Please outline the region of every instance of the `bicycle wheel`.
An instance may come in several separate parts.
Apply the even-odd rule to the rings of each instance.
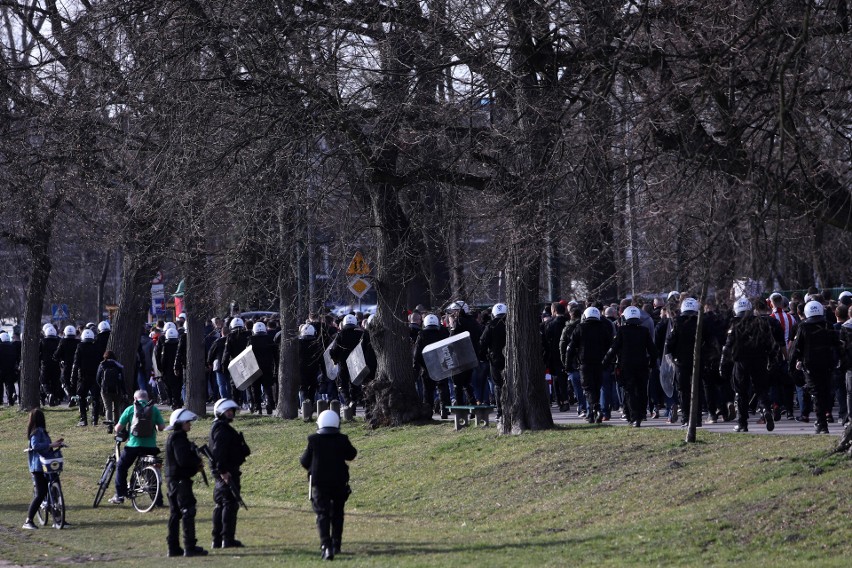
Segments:
[[[98,483],[98,487],[93,504],[93,508],[97,508],[103,497],[108,489],[116,468],[116,462],[114,457],[110,456],[106,463],[103,471]]]
[[[46,524],[49,517],[49,511],[47,505],[47,495],[43,500],[36,512],[36,519],[40,525],[44,526]],[[36,494],[36,490],[34,487],[33,491],[34,499]]]
[[[51,514],[53,515],[55,528],[62,528],[65,522],[65,507],[64,498],[60,482],[57,480],[50,484],[49,489],[52,502],[50,509]]]
[[[154,507],[159,497],[160,491],[160,479],[157,471],[153,466],[149,466],[134,471],[129,492],[133,507],[139,512],[148,512]]]

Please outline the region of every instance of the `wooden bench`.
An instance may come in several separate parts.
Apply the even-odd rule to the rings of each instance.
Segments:
[[[471,413],[473,415],[474,425],[479,426],[481,425],[487,427],[489,424],[490,413],[494,411],[496,407],[492,405],[459,405],[457,406],[447,406],[446,409],[452,413],[454,417],[455,429],[458,430],[469,425]]]

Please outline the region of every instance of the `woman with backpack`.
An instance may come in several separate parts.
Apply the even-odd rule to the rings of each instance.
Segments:
[[[105,420],[109,434],[113,432],[114,420],[121,415],[126,397],[126,391],[124,381],[123,367],[116,359],[113,351],[107,349],[103,356],[103,360],[98,367],[96,381],[101,393],[105,411]]]

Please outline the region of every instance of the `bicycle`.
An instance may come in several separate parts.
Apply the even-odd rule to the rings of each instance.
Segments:
[[[149,511],[161,501],[161,492],[162,480],[160,472],[163,460],[155,455],[138,456],[129,478],[127,495],[136,511],[143,513]],[[92,508],[97,508],[110,486],[111,481],[115,472],[120,454],[120,448],[123,438],[116,436],[114,452],[108,458],[98,482],[98,486]]]
[[[40,455],[39,460],[48,483],[48,490],[45,497],[36,513],[36,518],[40,525],[45,526],[52,515],[54,517],[53,528],[62,529],[65,525],[65,506],[64,497],[60,480],[60,474],[63,468],[64,461],[60,450],[56,449],[52,458],[46,458]],[[63,442],[58,448],[69,447]],[[34,496],[38,491],[34,488]]]

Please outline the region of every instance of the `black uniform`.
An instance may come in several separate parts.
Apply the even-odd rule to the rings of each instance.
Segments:
[[[363,334],[363,330],[357,327],[345,327],[338,332],[333,341],[330,357],[339,367],[337,379],[338,392],[342,395],[344,403],[354,407],[360,395],[360,389],[351,383],[346,359],[360,342]]]
[[[320,373],[323,360],[323,348],[320,339],[316,335],[302,337],[298,339],[299,352],[300,392],[303,400],[317,401],[317,397],[318,377]]]
[[[87,412],[88,408],[87,397],[92,395],[92,404],[93,424],[97,426],[99,417],[102,412],[102,406],[101,395],[96,380],[98,368],[103,358],[103,351],[99,354],[97,344],[92,341],[81,341],[78,345],[75,353],[72,372],[72,377],[74,381],[76,394],[79,398],[78,401],[81,424],[87,424]]]
[[[177,356],[179,339],[165,339],[165,335],[162,335],[155,348],[155,357],[157,362],[157,366],[162,375],[162,378],[168,391],[168,395],[171,406],[173,410],[183,407],[183,402],[181,396],[181,385],[175,373],[175,363]]]
[[[568,320],[565,315],[559,314],[542,324],[542,345],[544,362],[551,375],[559,409],[563,412],[569,410],[569,396],[567,374],[562,362],[562,352],[560,348],[560,340]]]
[[[231,361],[244,351],[248,345],[251,335],[245,328],[240,327],[231,329],[225,340],[221,362],[221,367],[226,370]],[[238,390],[233,388],[230,390],[234,393]]]
[[[58,364],[60,364],[62,369],[61,376],[61,382],[62,386],[69,397],[73,396],[75,393],[72,377],[73,362],[77,347],[80,341],[75,337],[62,337],[59,341],[54,357]]]
[[[462,310],[459,310],[454,326],[450,332],[450,336],[458,335],[466,331],[470,333],[470,338],[473,344],[474,352],[479,354],[479,341],[482,331],[476,319]],[[466,395],[469,406],[479,404],[477,400],[472,384],[473,369],[465,371],[461,372],[452,376],[455,397],[456,399],[455,404],[459,405],[463,404],[462,393]]]
[[[188,439],[187,432],[177,428],[182,423],[177,423],[175,431],[171,434],[167,440],[165,448],[166,453],[165,472],[168,482],[167,494],[170,508],[167,542],[170,556],[185,553],[199,552],[196,542],[195,526],[196,502],[192,488],[192,478],[199,470],[202,463],[199,456]],[[179,526],[183,520],[183,551],[179,545]]]
[[[20,357],[14,344],[10,341],[8,342],[0,342],[0,382],[5,387],[8,404],[11,408],[15,403],[15,383],[17,379],[17,372],[20,361]],[[2,402],[2,396],[0,396],[0,402]]]
[[[736,393],[737,409],[738,431],[746,431],[749,412],[749,402],[753,392],[764,411],[768,431],[774,429],[774,420],[768,395],[769,387],[769,364],[777,359],[780,354],[767,318],[747,315],[733,319],[723,350],[721,366],[726,375],[729,360],[733,363],[732,376],[732,385]]]
[[[656,365],[657,351],[649,330],[637,319],[628,320],[624,325],[618,326],[615,338],[603,361],[604,368],[616,360],[618,370],[616,376],[626,394],[625,411],[628,421],[634,426],[639,427],[644,416],[647,403],[647,390],[649,371]]]
[[[275,380],[275,356],[277,352],[272,336],[265,333],[251,334],[249,341],[261,372],[261,378],[251,385],[253,409],[261,413],[261,386],[267,414],[271,414],[275,406],[274,388]]]
[[[805,387],[813,397],[817,432],[828,433],[827,416],[831,411],[832,400],[831,391],[831,375],[839,360],[840,346],[838,335],[824,317],[817,316],[809,318],[799,324],[790,355],[789,369],[792,374],[797,364],[801,361],[805,379]]]
[[[413,369],[418,371],[423,385],[423,398],[422,402],[433,409],[436,389],[439,391],[440,412],[443,419],[449,415],[446,409],[451,404],[448,378],[437,381],[431,380],[422,354],[424,347],[450,337],[447,328],[440,327],[424,327],[418,334],[413,347]]]
[[[240,480],[241,476],[240,467],[251,452],[242,435],[233,428],[227,418],[219,417],[212,424],[209,439],[209,446],[214,460],[212,465],[216,479],[214,491],[214,505],[212,521],[212,535],[214,548],[221,546],[226,547],[241,546],[240,542],[235,539],[235,535],[239,503],[236,496],[240,494],[241,485]],[[220,474],[230,474],[230,479],[226,485]]]
[[[39,346],[40,376],[40,381],[43,397],[43,402],[47,401],[50,406],[55,406],[64,398],[60,381],[61,369],[59,362],[54,359],[54,355],[58,346],[60,339],[54,336],[50,336],[41,338]]]
[[[479,342],[480,346],[480,359],[489,361],[491,376],[495,386],[495,394],[497,409],[496,415],[498,419],[502,417],[502,394],[504,382],[504,373],[506,365],[505,351],[506,343],[506,315],[501,315],[490,320],[483,331]]]
[[[687,312],[674,319],[671,332],[666,340],[665,353],[671,354],[677,368],[677,384],[682,412],[681,424],[685,424],[689,421],[691,402],[691,390],[694,356],[694,347],[697,328],[697,312]]]
[[[309,435],[307,446],[300,459],[300,463],[310,473],[311,497],[312,504],[317,517],[316,522],[322,547],[340,553],[344,520],[344,505],[351,491],[348,483],[349,477],[347,461],[353,460],[358,453],[348,438],[336,428],[322,428],[315,434]]]
[[[95,338],[95,343],[100,353],[101,359],[107,349],[107,347],[111,333],[111,330],[105,330],[98,333]]]
[[[578,361],[582,388],[585,394],[590,410],[587,418],[589,422],[600,422],[603,416],[600,406],[600,393],[603,370],[603,360],[613,341],[613,327],[609,321],[589,318],[574,327],[566,354],[567,362]]]

